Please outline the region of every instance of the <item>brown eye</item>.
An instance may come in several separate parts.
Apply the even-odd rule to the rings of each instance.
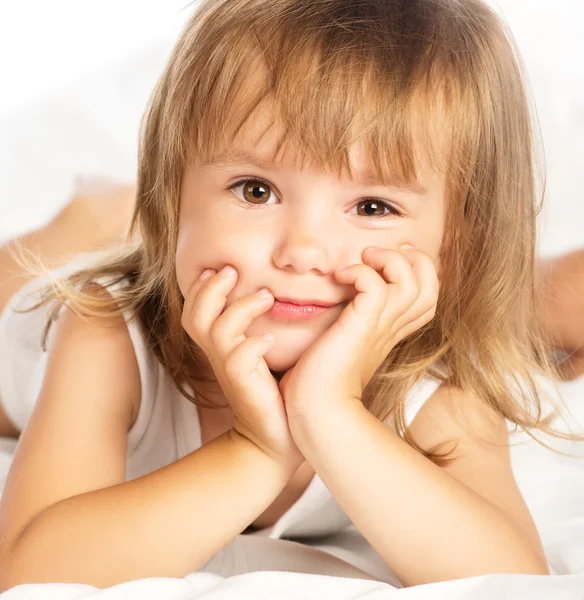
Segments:
[[[359,216],[374,217],[384,218],[393,215],[398,216],[402,216],[400,212],[392,206],[382,201],[370,199],[372,200],[364,200],[358,204],[357,212]],[[391,212],[387,213],[383,213],[386,209]],[[359,207],[367,207],[363,210]]]
[[[226,188],[235,192],[237,188],[241,188],[241,195],[236,193],[237,197],[249,208],[256,206],[268,206],[274,204],[268,200],[273,193],[271,185],[261,179],[255,178],[245,178],[238,181]],[[402,217],[404,216],[400,211],[381,199],[373,198],[361,200],[352,210],[357,209],[357,216],[370,217],[374,219],[385,219],[393,217]],[[273,197],[277,200],[276,196]]]
[[[237,182],[228,188],[231,190],[240,187],[242,188],[243,201],[252,204],[261,205],[266,204],[270,197],[271,190],[270,186],[260,180],[254,179],[245,179]]]
[[[383,216],[385,207],[383,204],[373,201],[366,201],[359,204],[358,214],[362,216]],[[364,207],[363,209],[360,207]]]

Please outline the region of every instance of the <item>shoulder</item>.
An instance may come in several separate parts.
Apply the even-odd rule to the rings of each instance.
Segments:
[[[132,344],[122,316],[85,316],[75,312],[65,304],[60,307],[48,348],[40,390],[36,396],[32,412],[20,437],[11,468],[19,476],[8,479],[2,497],[2,508],[0,553],[5,550],[37,515],[67,498],[119,484],[126,480],[128,433],[132,416],[132,401],[140,391],[140,381]],[[101,295],[107,291],[83,284],[81,288],[88,293]]]
[[[114,385],[119,390],[119,397],[127,399],[127,403],[118,408],[127,414],[129,430],[135,422],[139,410],[141,389],[140,374],[134,347],[125,318],[121,315],[80,315],[63,305],[54,324],[53,340],[50,345],[58,350],[58,359],[62,366],[74,370],[77,364],[79,368],[78,377],[86,368],[86,358],[90,356],[94,372],[102,372],[110,384]],[[82,291],[91,298],[102,301],[112,299],[112,295],[101,283],[91,282],[81,286]]]
[[[492,407],[487,405],[474,395],[459,388],[444,384],[429,398],[413,420],[409,432],[416,443],[426,451],[437,448],[440,452],[454,450],[451,456],[454,460],[440,468],[495,507],[521,528],[530,541],[535,551],[544,558],[541,541],[535,524],[516,481],[512,466],[507,420]]]
[[[492,445],[494,444],[501,449],[507,447],[508,435],[507,423],[504,417],[492,407],[486,404],[476,396],[452,385],[442,384],[422,406],[408,429],[413,438],[422,448],[427,449],[439,444],[448,443],[458,446],[455,455],[460,455],[471,447],[493,450]]]

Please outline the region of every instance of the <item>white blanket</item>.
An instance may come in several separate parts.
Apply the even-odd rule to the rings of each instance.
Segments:
[[[202,568],[182,579],[154,577],[126,582],[103,590],[85,584],[57,583],[20,585],[0,595],[0,600],[73,600],[97,597],[109,600],[136,598],[141,600],[208,599],[263,599],[332,598],[336,599],[379,598],[493,600],[507,598],[528,598],[532,600],[584,600],[584,459],[558,455],[532,442],[511,448],[513,466],[519,486],[538,525],[541,538],[553,576],[539,576],[497,574],[404,588],[372,547],[354,526],[332,536],[297,541],[240,535],[210,559]],[[584,376],[574,381],[560,384],[559,389],[573,417],[569,425],[580,423],[580,431],[584,431]],[[0,484],[3,488],[16,444],[15,440],[0,437]],[[554,447],[584,457],[584,443],[554,442],[549,438],[544,439]]]
[[[393,598],[412,600],[495,600],[528,598],[532,600],[582,600],[584,596],[584,517],[557,529],[558,563],[569,564],[578,571],[571,574],[547,576],[496,574],[403,588],[376,579],[376,572],[385,573],[379,557],[354,527],[311,546],[292,541],[254,536],[239,536],[212,560],[218,572],[195,572],[183,578],[167,578],[157,577],[134,580],[102,589],[83,584],[57,583],[20,585],[0,595],[1,600],[65,600],[99,598],[105,600],[131,599],[150,600],[185,600],[189,599],[254,600],[331,598],[335,600]]]

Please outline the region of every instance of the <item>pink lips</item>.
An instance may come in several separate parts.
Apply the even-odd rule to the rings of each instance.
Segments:
[[[276,318],[287,320],[306,320],[318,317],[323,313],[327,311],[332,306],[323,306],[311,304],[296,304],[275,299],[274,303],[269,312],[270,315]]]

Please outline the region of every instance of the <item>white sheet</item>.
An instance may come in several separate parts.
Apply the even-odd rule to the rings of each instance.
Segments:
[[[268,599],[295,600],[301,598],[330,598],[335,600],[393,598],[412,600],[495,600],[528,598],[532,600],[582,600],[584,596],[584,553],[581,542],[584,538],[584,517],[561,533],[558,539],[572,543],[579,539],[579,544],[570,549],[571,556],[566,558],[578,565],[580,571],[574,574],[547,576],[514,575],[506,574],[488,575],[399,589],[358,569],[354,565],[366,566],[373,574],[379,568],[378,557],[356,530],[350,528],[330,539],[328,544],[321,543],[313,547],[290,541],[250,536],[239,536],[221,553],[227,555],[218,559],[224,571],[218,573],[196,572],[182,578],[168,578],[156,577],[130,581],[103,589],[83,584],[59,583],[20,585],[0,595],[1,600],[65,600],[97,598],[108,600],[126,599],[157,600],[217,599],[224,600],[255,600]]]
[[[490,600],[504,598],[539,600],[584,600],[584,462],[551,455],[537,447],[513,451],[515,473],[532,509],[543,524],[540,531],[550,565],[558,575],[543,577],[512,575],[491,575],[401,589],[374,550],[354,527],[325,540],[310,541],[311,545],[254,536],[239,536],[198,571],[182,579],[150,578],[132,581],[102,590],[86,585],[61,583],[21,585],[1,595],[2,600],[142,599],[263,599],[332,598],[339,599],[374,598]],[[0,239],[41,224],[67,200],[75,174],[99,173],[130,180],[134,176],[138,124],[144,103],[171,47],[171,40],[143,46],[136,54],[64,88],[49,97],[0,118]],[[584,204],[582,191],[581,158],[584,153],[584,110],[582,56],[582,5],[572,0],[545,3],[528,0],[500,0],[517,36],[531,77],[546,145],[549,172],[547,205],[540,251],[543,255],[556,254],[583,245]],[[0,483],[2,487],[12,459],[15,442],[0,437]],[[566,397],[579,412],[584,408],[584,378],[563,387]],[[51,28],[51,36],[59,35],[56,21]],[[7,89],[18,83],[4,80]]]
[[[340,599],[377,598],[440,599],[489,600],[504,598],[529,598],[533,600],[584,600],[584,460],[555,454],[532,442],[512,446],[512,463],[519,486],[536,521],[553,575],[549,577],[499,574],[424,585],[404,589],[374,549],[354,526],[327,538],[297,541],[240,535],[215,555],[200,569],[184,578],[149,578],[127,582],[102,590],[92,586],[67,583],[55,583],[20,585],[0,595],[1,600],[67,600],[98,597],[108,600],[122,598],[159,599],[249,599],[273,598],[290,599],[319,597]],[[584,376],[574,381],[562,383],[559,388],[572,416],[568,425],[584,432]],[[16,444],[15,440],[0,437],[0,484],[3,488]],[[584,457],[584,444],[555,441],[553,447]],[[520,436],[514,439],[518,442],[527,438]]]

